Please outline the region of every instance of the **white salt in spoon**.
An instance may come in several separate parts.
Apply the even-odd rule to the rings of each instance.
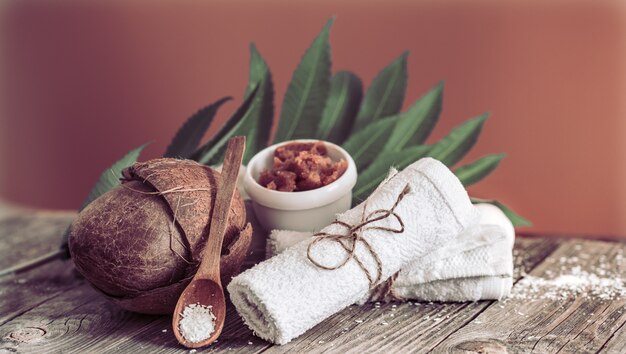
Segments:
[[[229,140],[221,175],[221,184],[218,189],[213,211],[208,238],[204,248],[199,268],[193,279],[180,296],[174,312],[172,325],[174,334],[179,342],[187,348],[197,348],[208,345],[218,338],[223,328],[226,312],[226,303],[223,289],[220,278],[220,255],[230,207],[237,182],[238,174],[245,148],[245,136],[238,136]],[[207,320],[211,320],[210,313],[214,316],[213,332],[205,334],[202,340],[194,341],[188,340],[183,334],[180,327],[184,310],[191,305],[187,311],[193,312],[197,309],[206,312],[208,307],[209,312]],[[201,328],[211,328],[205,324]],[[199,334],[194,333],[194,337]]]

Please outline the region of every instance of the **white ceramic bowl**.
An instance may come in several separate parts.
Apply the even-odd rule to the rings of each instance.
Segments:
[[[317,231],[334,221],[336,214],[341,213],[349,209],[351,205],[352,191],[357,179],[357,171],[355,163],[351,156],[339,146],[329,142],[323,141],[326,146],[329,157],[335,161],[342,159],[346,160],[348,164],[347,169],[341,177],[328,185],[313,190],[297,192],[283,192],[267,189],[257,182],[262,170],[272,168],[274,150],[279,146],[293,142],[315,142],[320,140],[303,139],[284,142],[271,146],[259,152],[249,161],[244,178],[244,187],[253,202],[253,207],[257,218],[263,227],[268,231],[275,229],[301,231]]]

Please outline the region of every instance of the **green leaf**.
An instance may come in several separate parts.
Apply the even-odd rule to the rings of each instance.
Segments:
[[[330,141],[339,144],[345,141],[352,127],[363,96],[361,80],[357,76],[350,72],[346,71],[342,71],[335,74],[331,79],[330,90],[329,94],[316,135],[318,139]]]
[[[451,166],[461,160],[474,145],[477,140],[483,125],[490,114],[486,113],[478,117],[471,119],[456,127],[445,137],[433,145],[433,147],[429,154],[429,156],[439,160],[447,166]]]
[[[407,111],[401,114],[402,116],[390,138],[389,143],[386,147],[387,150],[399,150],[408,145],[418,145],[423,143],[430,134],[435,126],[442,107],[442,101],[443,83],[441,82],[413,104]]]
[[[412,163],[425,156],[426,156],[431,147],[427,145],[419,145],[406,148],[400,151],[383,151],[376,159],[364,172],[360,173],[356,184],[353,190],[353,201],[361,201],[367,198],[383,180],[391,167],[395,167],[399,169],[403,169]]]
[[[305,53],[296,69],[288,86],[282,106],[280,120],[274,141],[278,142],[300,138],[310,138],[317,130],[328,94],[330,84],[331,68],[329,37],[330,28],[334,20],[330,19]]]
[[[502,153],[500,154],[492,154],[484,156],[477,160],[469,164],[459,167],[455,172],[456,175],[466,188],[467,187],[481,180],[495,170],[501,161],[507,154]]]
[[[188,158],[198,146],[202,138],[206,132],[217,111],[222,104],[231,99],[231,97],[225,97],[208,106],[201,109],[188,119],[178,131],[164,154],[164,157],[169,157]]]
[[[114,187],[120,184],[121,173],[123,169],[132,165],[136,162],[141,152],[147,144],[144,144],[129,152],[101,174],[100,178],[90,192],[80,208],[81,211],[90,203],[94,200]]]
[[[472,203],[476,204],[481,203],[486,203],[494,205],[501,209],[503,213],[507,216],[514,226],[532,226],[531,222],[518,214],[508,207],[502,203],[496,200],[492,200],[482,199],[472,197],[471,199]]]
[[[353,133],[358,131],[377,119],[394,115],[400,112],[404,99],[407,83],[407,61],[408,51],[404,53],[381,71],[375,78],[367,91],[357,117],[356,122],[353,128]]]
[[[353,158],[357,166],[357,170],[361,170],[368,166],[382,152],[388,141],[390,135],[398,121],[400,117],[389,117],[372,123],[363,129],[352,135],[342,146]]]
[[[254,44],[250,44],[250,49],[251,55],[250,59],[249,80],[245,95],[246,98],[251,94],[256,86],[259,87],[256,96],[244,118],[240,129],[233,135],[242,135],[246,136],[247,147],[243,159],[244,165],[258,152],[262,149],[268,146],[274,111],[273,101],[274,99],[274,91],[272,77],[271,73],[266,63],[257,50]]]
[[[227,147],[228,140],[234,136],[243,134],[250,131],[250,126],[256,124],[254,117],[249,114],[252,103],[255,99],[259,90],[257,86],[248,96],[236,111],[217,134],[190,156],[192,159],[202,164],[214,165],[220,162]]]

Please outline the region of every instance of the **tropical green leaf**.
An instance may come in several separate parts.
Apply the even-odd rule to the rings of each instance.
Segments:
[[[191,155],[191,159],[203,164],[213,165],[220,162],[226,149],[228,140],[235,135],[249,131],[249,126],[257,123],[250,114],[250,108],[259,90],[257,86],[248,96],[237,110],[226,123],[220,131],[204,145]]]
[[[246,136],[247,147],[243,159],[243,163],[247,164],[251,157],[268,145],[273,118],[274,110],[273,102],[274,98],[274,91],[272,77],[271,73],[266,63],[257,50],[254,44],[251,44],[250,48],[251,58],[250,56],[249,82],[246,89],[245,97],[248,97],[253,91],[256,86],[258,86],[258,92],[243,120],[240,129],[233,135],[242,135]]]
[[[420,145],[427,139],[435,126],[438,118],[441,111],[442,103],[443,83],[441,82],[413,104],[406,112],[401,113],[402,116],[390,138],[389,143],[386,147],[387,150],[399,150],[408,145]]]
[[[403,169],[412,163],[425,156],[426,156],[431,147],[427,145],[419,145],[406,148],[400,151],[383,151],[370,166],[365,169],[365,171],[359,174],[358,180],[353,190],[353,202],[359,202],[367,198],[383,180],[391,167],[395,167],[399,169]]]
[[[216,113],[220,106],[232,98],[230,97],[225,97],[210,105],[201,109],[189,118],[177,132],[163,156],[165,157],[184,158],[188,158],[195,150],[198,146],[202,138],[206,132]]]
[[[467,187],[481,180],[495,170],[501,161],[507,154],[502,153],[500,154],[492,154],[484,156],[469,164],[459,167],[455,172],[456,175],[466,188]]]
[[[330,141],[339,144],[345,141],[349,134],[355,119],[363,96],[361,80],[357,76],[350,72],[346,71],[342,71],[337,73],[332,77],[331,81],[329,94],[316,135],[318,139]]]
[[[501,209],[503,213],[507,216],[514,226],[532,226],[531,222],[518,214],[508,207],[502,203],[496,200],[491,200],[476,198],[472,197],[471,199],[472,203],[476,204],[481,203],[486,203],[494,205]]]
[[[91,190],[87,197],[79,209],[82,210],[90,203],[94,200],[114,187],[120,184],[121,173],[123,169],[132,165],[136,162],[141,152],[147,144],[144,144],[129,152],[101,174],[100,178]]]
[[[330,84],[331,68],[329,37],[329,32],[334,19],[330,19],[305,53],[296,69],[288,86],[282,105],[280,120],[274,141],[279,142],[294,139],[311,137],[317,130],[328,94]]]
[[[475,144],[477,140],[483,125],[489,114],[485,112],[485,114],[469,120],[456,127],[445,137],[433,145],[433,147],[429,154],[429,156],[439,160],[448,166],[452,166],[463,158]]]
[[[362,129],[370,123],[380,118],[396,115],[400,112],[404,100],[407,83],[407,62],[408,52],[405,52],[386,67],[377,75],[368,89],[361,106],[355,123],[352,130],[353,133]]]
[[[372,123],[358,132],[353,134],[342,146],[351,155],[355,162],[359,171],[368,166],[381,152],[388,142],[389,137],[400,117],[389,117]]]

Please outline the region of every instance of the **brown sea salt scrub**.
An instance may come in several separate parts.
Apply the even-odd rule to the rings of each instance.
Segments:
[[[259,178],[259,184],[269,189],[285,192],[293,192],[310,190],[319,188],[327,185],[333,182],[343,175],[346,170],[348,165],[346,160],[342,159],[335,162],[328,156],[326,146],[322,141],[308,143],[296,142],[288,143],[275,149],[273,161],[273,165],[271,170],[264,169]]]

